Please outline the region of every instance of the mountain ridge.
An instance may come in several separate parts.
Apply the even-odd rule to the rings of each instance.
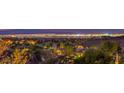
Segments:
[[[103,34],[107,33],[112,34],[124,34],[124,29],[0,29],[0,34],[54,34],[52,33],[57,34],[97,34],[95,33],[99,34]]]

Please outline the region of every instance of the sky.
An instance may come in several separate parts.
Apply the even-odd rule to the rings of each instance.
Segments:
[[[51,33],[62,34],[60,33],[67,34],[65,33],[69,34],[73,33],[74,34],[92,34],[99,33],[97,34],[101,33],[105,34],[106,33],[112,34],[119,33],[123,33],[124,35],[124,29],[0,29],[0,34],[35,34],[42,33],[40,34],[45,33]]]

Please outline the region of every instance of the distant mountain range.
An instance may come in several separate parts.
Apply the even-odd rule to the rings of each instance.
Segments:
[[[101,34],[99,33],[103,34],[106,33],[111,34],[115,34],[119,33],[124,34],[124,29],[0,29],[0,34],[46,34],[50,33],[53,34],[51,33],[60,34],[94,34],[96,33]]]

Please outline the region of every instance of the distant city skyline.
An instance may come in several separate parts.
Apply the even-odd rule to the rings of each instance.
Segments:
[[[0,34],[43,34],[41,33],[45,34],[49,33],[54,34],[52,33],[59,34],[106,34],[104,33],[113,34],[124,34],[124,29],[0,29]]]

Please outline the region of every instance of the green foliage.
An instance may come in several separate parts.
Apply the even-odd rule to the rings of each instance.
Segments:
[[[80,51],[76,51],[77,47],[74,46],[82,44],[80,40],[75,40],[76,43],[73,43],[73,41],[66,40],[61,42],[60,41],[56,41],[53,43],[50,41],[45,42],[41,43],[37,43],[37,41],[33,40],[18,40],[12,41],[10,40],[0,41],[0,50],[1,48],[0,57],[0,63],[5,64],[20,64],[31,63],[40,64],[38,63],[45,64],[83,64],[111,64],[115,63],[115,59],[118,59],[122,61],[119,63],[124,63],[124,56],[121,52],[121,48],[120,45],[115,42],[111,41],[106,41],[104,42],[100,45],[99,46],[95,45],[96,46],[91,45],[90,47],[84,48]],[[118,58],[116,56],[117,53],[119,55]],[[89,41],[84,41],[87,42]]]
[[[118,44],[115,42],[110,41],[112,42],[109,41],[105,41],[107,42],[103,42],[101,45],[100,49],[104,52],[106,53],[106,52],[110,54],[111,55],[113,55],[113,53],[119,52],[121,49],[119,45],[120,44]]]
[[[87,64],[106,64],[113,63],[113,61],[112,57],[107,54],[106,54],[100,50],[90,49],[89,49],[83,54],[85,55],[76,59],[75,60],[76,63]]]
[[[66,55],[71,55],[73,52],[73,47],[69,45],[68,44],[65,48]]]
[[[94,48],[96,49],[90,48],[89,49],[85,51],[84,56],[80,57],[76,59],[75,60],[76,63],[89,64],[110,64],[114,63],[115,53],[119,52],[121,50],[120,46],[116,43],[115,42],[111,42],[107,41],[107,42],[102,43],[100,47],[101,48]]]

